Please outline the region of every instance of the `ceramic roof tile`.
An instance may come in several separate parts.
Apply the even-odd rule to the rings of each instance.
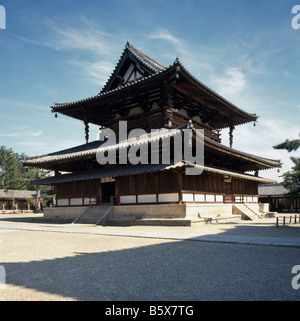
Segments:
[[[284,195],[288,193],[290,191],[284,187],[282,183],[274,183],[276,184],[272,184],[260,185],[258,187],[258,191],[260,196],[269,196]]]

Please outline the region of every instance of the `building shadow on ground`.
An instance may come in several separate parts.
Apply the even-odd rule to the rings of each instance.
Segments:
[[[99,240],[99,251],[94,253],[87,253],[79,252],[67,257],[26,262],[8,263],[4,262],[0,264],[5,267],[7,276],[6,283],[42,292],[80,300],[122,301],[127,300],[156,300],[161,301],[168,300],[191,301],[211,300],[300,300],[300,292],[295,290],[291,286],[292,275],[291,270],[293,266],[299,264],[300,248],[295,248],[202,242],[193,239],[182,241],[163,241],[159,244],[140,247],[138,238],[135,248],[102,252],[100,243],[106,241],[106,237],[101,236]],[[237,224],[236,230],[240,229]]]
[[[18,217],[17,214],[11,214],[11,217],[9,217],[9,214],[5,214],[7,215],[1,217],[1,213],[0,215],[0,222],[12,222],[29,223],[34,223],[32,219],[33,219],[33,216],[23,216],[23,215]],[[38,214],[37,217],[39,217]]]

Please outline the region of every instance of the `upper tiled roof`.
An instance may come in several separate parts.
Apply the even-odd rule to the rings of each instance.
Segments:
[[[80,100],[69,102],[59,103],[55,102],[51,107],[53,112],[59,112],[65,115],[79,119],[82,119],[77,114],[77,109],[80,109],[83,104],[86,105],[94,103],[100,103],[101,100],[116,94],[120,95],[133,88],[137,86],[146,84],[152,81],[155,81],[164,77],[164,76],[169,77],[173,72],[181,76],[195,86],[195,90],[199,90],[204,92],[218,102],[235,114],[235,116],[232,120],[233,124],[237,125],[252,121],[256,121],[258,117],[256,114],[246,112],[227,100],[200,81],[186,69],[178,58],[176,58],[173,64],[168,67],[165,67],[136,48],[129,43],[127,43],[124,51],[115,69],[104,87],[99,94]],[[144,73],[142,77],[119,86],[112,86],[114,79],[117,77],[124,62],[129,57],[135,59],[136,63],[143,67]],[[238,117],[239,119],[234,119]]]

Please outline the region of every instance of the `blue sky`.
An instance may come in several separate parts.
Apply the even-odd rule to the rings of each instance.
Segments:
[[[178,55],[185,67],[202,82],[244,110],[259,115],[259,122],[255,128],[252,124],[237,127],[234,133],[234,148],[265,157],[280,159],[285,163],[279,174],[276,169],[260,172],[261,176],[282,180],[277,176],[290,169],[289,157],[297,154],[274,150],[272,146],[285,140],[298,138],[300,130],[300,30],[292,29],[292,7],[300,1],[278,0],[245,1],[241,0],[126,0],[88,0],[84,1],[70,0],[51,1],[39,0],[0,0],[0,4],[6,8],[6,30],[0,30],[0,145],[4,145],[19,153],[23,152],[30,156],[44,154],[84,143],[84,127],[82,122],[59,115],[57,120],[49,109],[53,102],[63,102],[86,98],[98,93],[110,75],[128,41],[164,65],[169,67]],[[223,143],[228,146],[228,129],[223,134]],[[96,139],[96,126],[91,133],[91,140]]]

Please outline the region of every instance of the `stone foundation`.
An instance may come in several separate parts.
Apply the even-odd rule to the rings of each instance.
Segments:
[[[192,219],[203,217],[212,216],[222,214],[220,215],[228,214],[232,214],[232,204],[193,204],[189,203],[191,204],[186,204],[186,217]]]
[[[44,219],[51,220],[65,220],[72,221],[76,219],[82,213],[87,209],[87,206],[79,206],[77,207],[54,207],[44,208],[43,211],[44,215]]]
[[[154,204],[156,205],[127,205],[115,206],[113,210],[113,217],[130,217],[135,216],[139,218],[143,217],[146,218],[182,218],[186,217],[186,204],[168,204],[160,205]]]
[[[241,214],[234,211],[233,204],[203,204],[188,203],[184,204],[161,204],[129,205],[113,206],[112,218],[127,218],[131,217],[142,218],[164,218],[169,219],[176,218],[194,219],[232,214]],[[51,220],[58,220],[73,221],[87,209],[87,206],[75,206],[73,207],[64,207],[44,208],[44,219]],[[268,212],[268,204],[247,204],[255,210],[263,214]]]

